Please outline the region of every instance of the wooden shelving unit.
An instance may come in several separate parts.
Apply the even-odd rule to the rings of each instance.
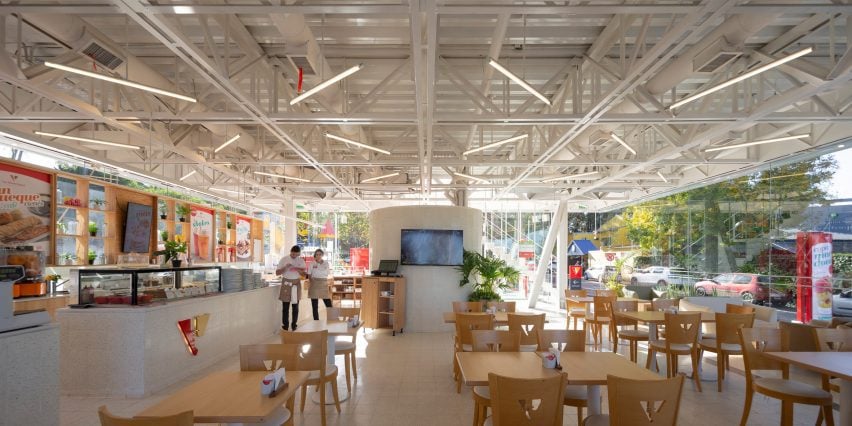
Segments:
[[[391,329],[393,334],[404,332],[405,322],[406,288],[406,279],[401,277],[378,277],[371,276],[362,278],[362,298],[361,310],[365,327],[376,329]]]
[[[342,276],[338,277],[334,277],[334,281],[330,281],[329,287],[329,294],[331,298],[333,306],[342,307],[361,307],[363,291],[362,284],[363,277],[359,276]]]

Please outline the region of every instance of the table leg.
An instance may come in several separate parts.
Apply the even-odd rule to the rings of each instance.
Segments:
[[[330,366],[335,364],[335,352],[336,336],[329,335],[327,347],[328,352],[327,357],[327,362]],[[334,397],[330,384],[325,384],[323,391],[325,392],[325,405],[334,405]],[[349,398],[349,394],[345,385],[341,386],[338,383],[338,389],[339,401],[342,402]],[[320,399],[319,392],[311,392],[312,395],[311,399],[316,403],[320,403]],[[337,378],[342,377],[339,370]]]
[[[840,384],[839,407],[840,411],[839,420],[839,424],[843,425],[844,424],[848,425],[852,424],[852,380],[841,380]]]
[[[587,385],[588,407],[588,415],[592,415],[601,414],[601,394],[599,385]]]

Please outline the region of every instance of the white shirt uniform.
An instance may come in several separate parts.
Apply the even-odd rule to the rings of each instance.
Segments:
[[[281,258],[278,264],[277,269],[284,269],[283,278],[287,280],[297,280],[300,278],[300,274],[298,271],[289,269],[291,266],[297,268],[306,268],[306,264],[303,258],[299,257],[293,258],[288,255]]]
[[[323,261],[321,264],[317,262],[313,262],[310,266],[308,271],[308,275],[313,279],[327,279],[329,276],[329,264],[327,261]]]

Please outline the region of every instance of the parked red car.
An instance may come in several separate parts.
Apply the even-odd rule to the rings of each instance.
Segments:
[[[736,273],[731,273],[727,274],[721,274],[709,280],[700,281],[694,284],[696,294],[700,296],[718,295],[719,296],[740,296],[744,301],[761,304],[771,303],[786,303],[790,301],[792,297],[790,293],[771,288],[770,277],[756,274]]]

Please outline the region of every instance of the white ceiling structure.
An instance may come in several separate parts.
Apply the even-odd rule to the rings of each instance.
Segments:
[[[838,1],[622,1],[380,0],[376,1],[184,0],[30,0],[0,6],[0,139],[86,159],[96,167],[127,171],[273,210],[287,198],[329,209],[361,210],[399,204],[448,203],[478,207],[546,209],[558,200],[568,199],[570,208],[608,209],[746,171],[807,151],[831,151],[852,134],[852,6]],[[194,97],[194,103],[54,67],[53,63]],[[360,63],[361,69],[292,106],[303,70],[303,92]],[[531,92],[489,64],[491,58],[530,86]],[[721,150],[715,148],[780,138],[786,140]],[[809,48],[813,51],[777,66],[773,63]],[[695,99],[689,97],[722,84],[726,87]],[[63,138],[57,135],[111,142],[120,146]],[[730,85],[731,80],[750,72],[754,75]]]

